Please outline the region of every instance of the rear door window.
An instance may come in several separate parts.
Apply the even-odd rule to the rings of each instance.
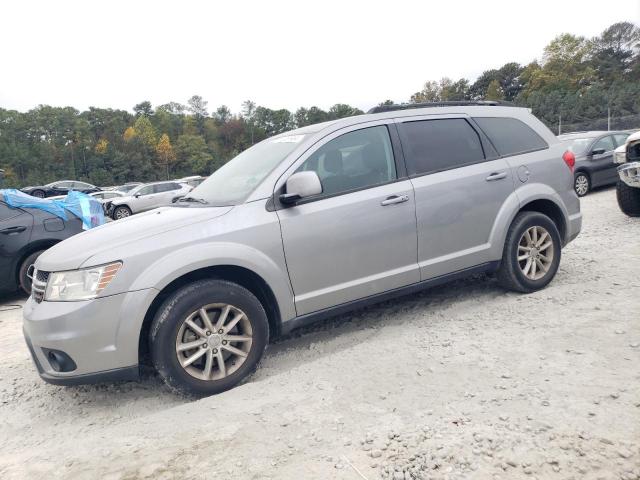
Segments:
[[[474,117],[474,120],[489,138],[501,156],[507,156],[520,154],[548,148],[546,141],[541,137],[530,127],[523,122],[517,119],[508,117]]]
[[[421,175],[466,166],[484,161],[485,157],[480,137],[471,125],[464,119],[452,119],[423,120],[404,122],[399,125],[401,138],[409,175]]]

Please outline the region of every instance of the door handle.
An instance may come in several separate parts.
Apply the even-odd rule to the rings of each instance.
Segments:
[[[505,172],[495,172],[493,173],[492,173],[484,180],[489,181],[493,181],[503,179],[507,177],[507,173]]]
[[[0,230],[0,233],[7,235],[16,234],[22,232],[26,230],[26,226],[16,226],[14,227],[10,227]]]
[[[410,199],[408,195],[392,195],[381,202],[381,206],[385,206],[390,205],[406,202]]]

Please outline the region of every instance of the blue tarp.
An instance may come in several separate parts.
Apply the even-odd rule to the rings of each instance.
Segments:
[[[104,224],[105,222],[104,214],[101,202],[91,196],[75,191],[70,191],[64,199],[54,200],[34,197],[15,189],[0,190],[2,195],[4,202],[11,207],[18,208],[34,208],[43,210],[52,214],[64,220],[68,218],[67,212],[71,213],[82,220],[83,224],[83,229],[89,229]]]

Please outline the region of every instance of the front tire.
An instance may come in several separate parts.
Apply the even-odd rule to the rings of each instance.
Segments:
[[[616,194],[618,205],[623,213],[631,217],[636,217],[640,216],[640,188],[630,187],[621,180],[618,180],[616,187]]]
[[[126,206],[119,206],[114,209],[112,216],[113,220],[117,220],[121,219],[126,218],[132,215],[132,213],[131,209]]]
[[[31,195],[37,198],[45,198],[45,192],[41,190],[34,190]]]
[[[505,288],[524,293],[534,292],[547,286],[554,277],[558,269],[561,255],[561,241],[559,232],[554,222],[547,216],[538,212],[525,211],[519,213],[513,221],[508,231],[501,263],[497,275],[499,283]]]
[[[583,172],[577,172],[574,178],[574,189],[578,197],[582,197],[586,195],[590,191],[591,187],[590,179],[588,175]]]
[[[237,284],[223,280],[200,280],[185,286],[168,297],[159,309],[153,321],[150,331],[150,348],[153,365],[168,386],[179,394],[200,397],[221,393],[236,386],[255,371],[268,342],[269,330],[267,315],[260,301],[247,289]]]
[[[34,265],[37,259],[45,250],[41,250],[32,253],[23,260],[18,271],[18,279],[20,288],[27,294],[31,294],[32,280],[29,276],[29,271],[30,267]]]

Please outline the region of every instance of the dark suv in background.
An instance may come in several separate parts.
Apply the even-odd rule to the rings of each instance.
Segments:
[[[592,188],[615,184],[618,178],[617,167],[614,161],[614,149],[624,144],[631,132],[619,131],[592,131],[588,132],[578,132],[565,134],[558,136],[559,140],[567,142],[567,148],[575,154],[574,189],[579,197],[586,195]]]

